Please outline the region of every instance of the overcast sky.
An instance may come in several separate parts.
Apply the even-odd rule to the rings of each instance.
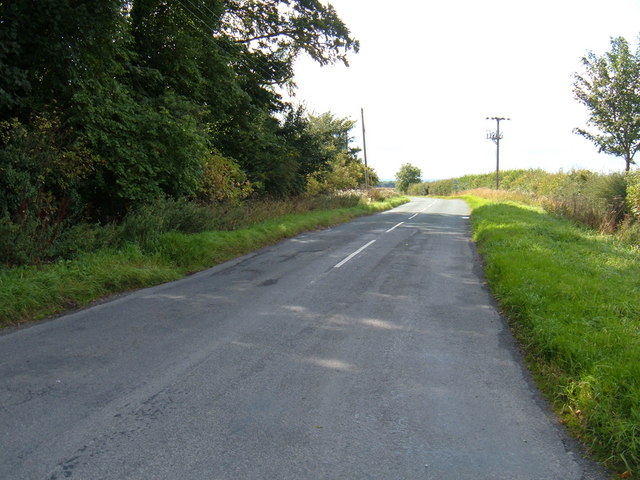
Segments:
[[[368,162],[383,179],[393,179],[401,164],[408,162],[421,168],[424,179],[448,178],[465,174],[495,172],[495,144],[486,138],[486,132],[495,128],[495,122],[485,118],[494,116],[510,117],[512,121],[500,123],[505,135],[500,146],[501,169],[540,168],[551,171],[585,168],[603,172],[624,170],[624,160],[601,154],[587,140],[572,133],[573,128],[586,126],[587,110],[572,97],[573,73],[581,70],[581,57],[591,50],[600,55],[608,50],[611,37],[625,36],[635,50],[640,29],[640,0],[538,0],[534,2],[519,2],[511,0],[426,0],[331,0],[333,5],[361,44],[360,53],[352,56],[349,69],[341,65],[320,67],[306,57],[299,59],[296,66],[297,94],[294,101],[304,103],[315,114],[330,111],[341,117],[360,119],[360,107],[365,109]],[[356,145],[362,146],[361,126],[359,122],[354,132]]]

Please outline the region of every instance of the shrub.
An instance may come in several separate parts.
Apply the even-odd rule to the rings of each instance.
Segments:
[[[429,188],[427,184],[425,183],[420,183],[416,184],[411,184],[407,189],[407,194],[410,195],[425,195],[429,194]]]
[[[369,200],[374,202],[387,200],[398,195],[395,189],[391,188],[372,188],[365,192]]]
[[[166,232],[196,233],[216,229],[215,211],[208,206],[184,199],[174,199],[168,198],[157,200],[133,210],[127,214],[118,228],[119,232],[118,246],[128,242],[137,244],[145,251],[154,251],[158,248],[160,236]]]
[[[239,201],[248,198],[254,190],[254,185],[248,180],[246,175],[235,161],[214,151],[204,162],[203,167],[203,176],[199,190],[199,195],[202,200],[209,201]]]
[[[619,226],[618,233],[619,238],[624,242],[637,247],[640,247],[640,223],[636,220],[631,217],[627,217]]]
[[[541,205],[549,212],[572,220],[604,233],[615,233],[630,213],[640,217],[640,178],[637,173],[628,175],[623,173],[600,174],[585,170],[575,170],[568,172],[551,173],[538,169],[529,170],[509,170],[501,172],[501,192],[506,192],[510,199],[530,204]],[[474,192],[482,197],[496,199],[495,173],[474,175],[466,175],[456,179],[449,179],[424,183],[432,195],[449,195],[458,192]],[[517,194],[521,196],[517,199],[512,196]]]
[[[636,217],[640,217],[640,171],[634,171],[636,172],[629,173],[627,177],[627,190],[626,203],[631,213]]]
[[[2,264],[9,265],[17,265],[29,263],[38,263],[41,257],[44,244],[43,239],[39,232],[39,226],[37,221],[31,217],[27,217],[20,223],[13,221],[7,214],[0,219],[0,259]]]

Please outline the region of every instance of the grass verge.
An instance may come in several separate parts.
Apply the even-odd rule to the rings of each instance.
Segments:
[[[466,195],[471,210],[474,238],[486,265],[486,275],[495,296],[508,318],[527,355],[527,360],[539,383],[572,433],[584,441],[599,460],[627,475],[640,469],[640,256],[637,250],[613,239],[580,228],[568,221],[550,215],[540,208],[511,202],[494,201]]]
[[[160,235],[154,250],[150,252],[144,251],[135,243],[118,250],[104,250],[79,256],[75,259],[37,267],[31,266],[0,270],[0,328],[31,320],[40,319],[84,305],[103,296],[138,288],[155,285],[180,278],[186,274],[211,267],[217,264],[311,229],[329,226],[348,221],[356,217],[390,209],[408,201],[405,197],[395,197],[383,201],[368,203],[349,208],[322,210],[286,215],[234,231],[211,231],[193,234],[171,232]]]

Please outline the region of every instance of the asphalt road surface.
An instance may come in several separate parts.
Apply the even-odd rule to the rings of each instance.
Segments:
[[[321,231],[309,233],[173,283],[132,293],[94,307],[0,336],[0,479],[48,480],[161,479],[201,480],[465,479],[570,480],[607,478],[598,467],[582,459],[575,444],[569,440],[532,384],[504,320],[496,310],[485,285],[470,236],[467,205],[457,200],[417,199],[394,210]]]

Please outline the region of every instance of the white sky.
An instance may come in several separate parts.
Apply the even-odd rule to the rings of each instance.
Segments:
[[[382,179],[393,179],[401,164],[408,162],[421,168],[423,179],[448,178],[465,174],[495,171],[495,143],[486,139],[486,131],[495,129],[495,122],[484,119],[495,116],[510,117],[512,121],[500,123],[505,136],[500,145],[500,169],[541,168],[551,171],[585,168],[603,172],[624,170],[624,160],[602,154],[587,140],[571,132],[574,127],[586,127],[587,111],[572,95],[573,73],[581,70],[581,57],[591,50],[600,55],[608,50],[611,37],[624,36],[635,49],[640,28],[640,0],[538,0],[534,2],[507,0],[393,0],[330,0],[361,45],[360,53],[351,57],[349,69],[341,65],[320,67],[307,57],[300,58],[296,65],[297,94],[293,102],[305,103],[316,115],[329,110],[338,116],[359,120],[354,132],[356,145],[362,146],[360,108],[364,107],[368,162]]]

